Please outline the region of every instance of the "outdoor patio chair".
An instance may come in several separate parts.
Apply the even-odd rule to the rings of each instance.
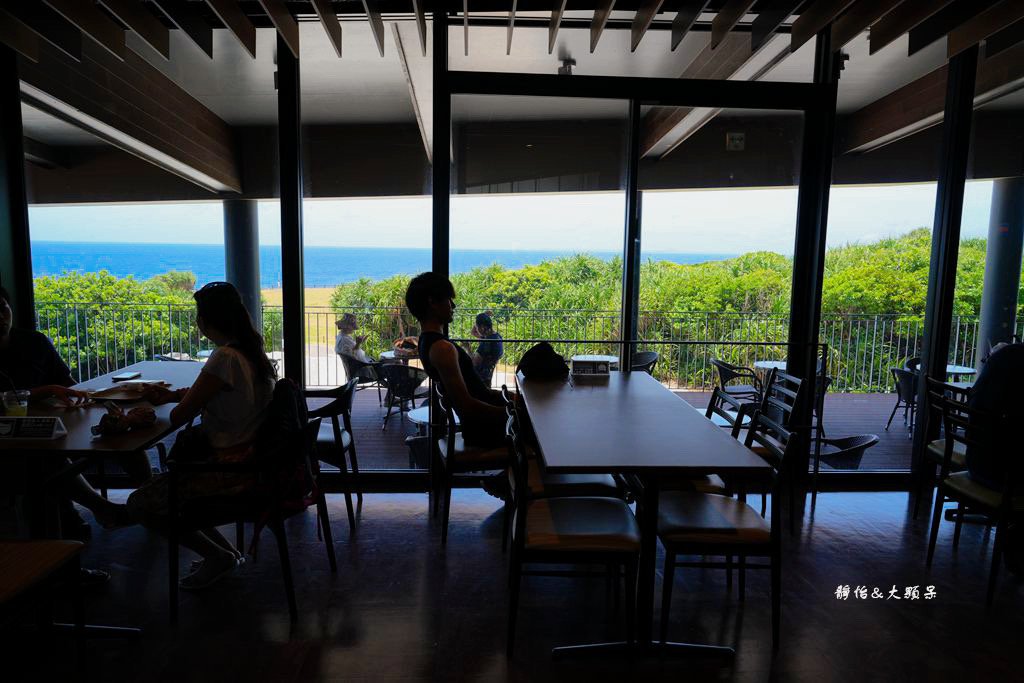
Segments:
[[[598,574],[608,576],[617,583],[624,574],[626,582],[626,638],[632,643],[633,635],[638,565],[640,550],[640,529],[631,509],[621,498],[594,496],[533,498],[528,481],[528,449],[517,419],[511,416],[507,425],[507,458],[512,464],[514,521],[509,569],[509,590],[507,636],[507,656],[512,657],[515,638],[521,576],[528,575],[571,577],[596,575],[594,571],[566,570],[564,566],[585,565],[606,568]],[[525,569],[526,565],[555,565],[550,569]]]
[[[903,369],[905,369],[916,373],[920,371],[921,359],[920,357],[911,357],[904,362]]]
[[[713,357],[710,362],[717,370],[719,381],[719,386],[723,392],[738,398],[746,398],[750,400],[759,401],[761,397],[762,385],[761,381],[753,369],[734,365]],[[738,380],[741,384],[729,384]]]
[[[954,410],[960,405],[967,404],[968,390],[927,376],[927,410],[925,414],[925,434],[930,433],[930,424],[936,424],[940,433],[944,428],[943,413],[947,410]],[[929,488],[936,483],[936,467],[941,467],[945,456],[947,439],[941,432],[937,438],[930,441],[925,448],[922,473],[918,479],[913,514],[915,520],[918,516],[921,501],[928,495]],[[964,443],[953,439],[950,466],[950,472],[960,472],[966,470],[966,447]]]
[[[653,351],[644,351],[638,353],[633,356],[632,361],[631,370],[645,372],[649,374],[653,374],[653,370],[660,357],[658,353]]]
[[[415,407],[415,400],[425,396],[429,393],[429,388],[422,386],[427,377],[426,372],[420,368],[399,363],[379,364],[377,368],[380,377],[386,388],[386,397],[387,411],[382,423],[382,431],[385,431],[393,408],[397,406],[400,416]]]
[[[732,557],[738,558],[739,576],[739,600],[745,599],[745,569],[771,569],[772,649],[778,649],[781,606],[781,480],[792,476],[783,472],[783,462],[795,443],[787,429],[758,410],[745,439],[746,446],[761,454],[775,469],[770,486],[772,511],[770,522],[748,505],[743,495],[738,498],[694,492],[666,492],[660,497],[658,516],[658,535],[665,549],[660,636],[662,642],[666,642],[675,567],[723,568],[732,571]],[[679,555],[723,557],[725,562],[693,561],[676,562]],[[753,557],[767,558],[768,563],[748,564],[747,559]],[[792,524],[792,490],[790,490],[790,519]]]
[[[864,434],[837,438],[821,440],[822,450],[816,453],[815,473],[817,472],[821,460],[834,469],[854,470],[858,468],[867,449],[876,445],[879,441],[879,436],[872,434]]]
[[[346,380],[357,379],[357,390],[373,387],[377,387],[379,405],[383,405],[382,383],[379,371],[380,362],[365,362],[347,354],[339,354],[346,374]]]
[[[971,477],[968,471],[952,472],[952,461],[955,443],[962,443],[965,450],[999,452],[1013,446],[1017,441],[1008,444],[1005,438],[1013,430],[1006,415],[978,410],[947,396],[943,403],[942,413],[945,437],[945,450],[935,497],[926,564],[931,567],[945,501],[957,502],[953,543],[954,552],[958,545],[965,510],[984,514],[995,524],[996,531],[993,543],[985,605],[991,606],[1005,543],[1007,526],[1024,512],[1024,475],[1019,458],[1008,452],[1002,459],[1005,467],[1001,483],[995,487],[988,486]]]
[[[913,432],[917,402],[918,372],[903,368],[889,368],[894,378],[897,400],[885,428],[887,432],[897,411],[902,407],[904,412],[904,422],[908,427],[911,437]]]
[[[356,492],[358,503],[362,505],[362,494],[359,479],[359,469],[351,418],[352,404],[358,380],[354,377],[345,386],[319,390],[306,389],[305,394],[306,398],[330,399],[330,403],[309,412],[309,419],[322,418],[316,441],[316,458],[312,460],[314,474],[321,483],[320,490],[325,493],[344,493],[350,530],[355,531],[355,517],[352,500],[352,491]],[[338,468],[339,487],[327,486],[327,477],[320,477],[320,461]]]

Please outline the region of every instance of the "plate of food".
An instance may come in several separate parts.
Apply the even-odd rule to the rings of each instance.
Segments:
[[[396,357],[413,357],[418,356],[418,338],[411,336],[397,338],[393,343],[393,349]]]

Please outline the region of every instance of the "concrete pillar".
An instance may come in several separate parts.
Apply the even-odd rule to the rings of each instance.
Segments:
[[[1024,244],[1024,177],[994,179],[988,234],[978,342],[978,361],[987,356],[990,347],[1000,342],[1009,342],[1014,334],[1022,264],[1022,248]]]
[[[258,329],[262,327],[258,222],[257,201],[249,199],[223,199],[226,279],[237,288]]]

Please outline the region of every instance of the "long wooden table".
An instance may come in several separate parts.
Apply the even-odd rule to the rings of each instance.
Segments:
[[[519,386],[537,438],[543,467],[551,473],[612,473],[636,475],[643,485],[638,518],[642,534],[637,601],[638,645],[646,650],[655,646],[652,639],[659,486],[661,478],[699,476],[715,472],[733,478],[766,478],[772,470],[768,464],[650,376],[647,372],[612,372],[607,382],[593,384],[521,380]],[[693,644],[672,644],[687,651],[708,650],[731,653],[731,648]],[[624,647],[623,642],[555,649],[556,653],[583,648]]]

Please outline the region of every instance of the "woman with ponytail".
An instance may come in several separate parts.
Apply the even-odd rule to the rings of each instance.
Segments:
[[[173,427],[188,425],[198,416],[202,420],[197,426],[181,431],[170,454],[172,459],[236,462],[245,460],[253,451],[253,441],[270,405],[276,378],[274,368],[265,354],[262,337],[257,331],[235,287],[225,282],[212,282],[195,293],[198,329],[216,346],[193,386],[175,391],[153,388],[146,398],[155,404],[178,402],[169,415]],[[195,570],[181,581],[182,588],[196,590],[208,587],[232,570],[242,560],[237,550],[215,528],[183,535],[181,543],[199,554],[202,559],[193,565]],[[205,496],[229,495],[243,491],[253,483],[248,475],[220,473],[186,473],[178,477],[179,502]],[[133,493],[128,500],[129,511],[143,524],[159,531],[165,530],[168,511],[166,475],[159,475]]]

